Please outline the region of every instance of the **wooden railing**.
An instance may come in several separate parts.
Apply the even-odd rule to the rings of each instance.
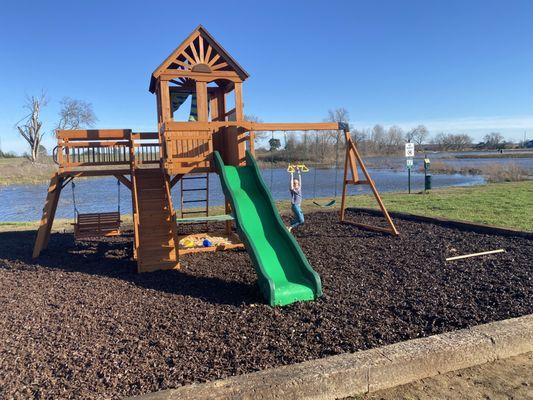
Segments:
[[[169,174],[174,175],[195,172],[209,172],[211,169],[211,160],[213,151],[212,132],[205,130],[189,131],[169,131],[165,132],[163,144],[164,148],[164,166]]]
[[[142,164],[159,163],[161,159],[161,151],[157,132],[147,132],[133,133],[129,130],[57,130],[58,144],[53,153],[54,160],[59,166],[60,170],[64,172],[87,169],[87,167],[116,166],[129,166],[135,160],[135,164]],[[135,150],[133,158],[130,148]]]
[[[131,145],[134,150],[134,156],[133,160],[135,165],[150,164],[159,163],[161,159],[161,147],[159,141],[159,136],[157,132],[142,132],[136,133],[131,133]]]
[[[222,155],[227,157],[233,165],[243,165],[245,159],[244,154],[245,143],[249,142],[248,147],[253,155],[254,147],[255,131],[309,131],[332,130],[343,130],[347,128],[337,123],[257,123],[245,121],[181,122],[169,121],[161,125],[161,136],[163,140],[163,147],[162,154],[164,161],[164,167],[170,175],[212,171],[211,161],[213,149],[223,149],[227,153]],[[234,149],[227,143],[235,143]]]
[[[107,166],[117,168],[124,166],[160,163],[161,159],[168,173],[173,175],[197,172],[212,172],[211,160],[214,149],[225,149],[226,155],[234,165],[243,165],[245,142],[249,142],[249,149],[254,151],[254,131],[295,131],[348,130],[343,124],[331,123],[257,123],[245,121],[181,122],[168,121],[162,125],[160,135],[156,132],[133,132],[129,130],[57,130],[58,145],[54,151],[54,159],[58,164],[62,172],[84,170],[88,167],[98,167]],[[235,143],[234,149],[227,143]]]

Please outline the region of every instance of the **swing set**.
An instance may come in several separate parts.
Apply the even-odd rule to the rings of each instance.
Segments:
[[[74,222],[72,223],[74,230],[74,235],[75,239],[83,239],[101,237],[117,236],[121,234],[121,211],[120,207],[121,193],[120,189],[121,185],[120,181],[117,179],[117,211],[110,212],[90,213],[80,213],[77,206],[75,190],[76,186],[73,180],[71,180],[72,198],[74,213]]]
[[[341,203],[339,212],[340,216],[340,222],[349,224],[363,229],[387,233],[397,236],[399,233],[392,220],[366,167],[350,134],[348,124],[344,123],[338,123],[338,129],[344,133],[345,144],[344,167],[344,172],[342,182],[342,188]],[[346,219],[346,200],[348,193],[348,188],[352,185],[368,185],[386,221],[388,227],[380,227],[361,223]],[[335,167],[334,194],[333,198],[325,203],[318,203],[316,191],[317,185],[317,165],[315,165],[313,176],[313,204],[320,207],[325,208],[333,207],[337,203],[339,166],[340,154],[340,135],[337,135],[335,146]],[[304,164],[300,163],[290,164],[290,162],[286,172],[293,173],[297,171],[304,172],[309,172],[309,168]],[[315,141],[316,145],[315,151],[318,155],[318,136]],[[363,173],[365,179],[360,179],[358,169]]]
[[[149,86],[157,101],[157,132],[134,132],[129,129],[57,130],[58,144],[53,156],[59,168],[51,178],[33,253],[34,258],[47,248],[56,211],[62,189],[75,178],[111,176],[118,180],[118,202],[116,211],[97,213],[80,213],[72,185],[75,220],[73,224],[76,238],[119,235],[121,230],[120,203],[120,185],[124,185],[131,193],[133,216],[133,254],[139,272],[180,268],[179,258],[182,253],[178,228],[184,224],[224,221],[228,238],[238,236],[245,246],[256,268],[261,289],[272,304],[286,304],[293,301],[316,298],[321,294],[320,282],[297,243],[285,228],[255,162],[254,132],[300,132],[335,131],[345,139],[344,173],[339,216],[341,221],[365,228],[397,235],[397,231],[359,154],[346,124],[328,122],[316,123],[257,123],[244,120],[243,83],[250,76],[204,27],[198,26],[152,73]],[[386,228],[370,226],[346,220],[346,192],[350,185],[369,185],[388,224]],[[209,173],[217,173],[223,186],[226,214],[220,217],[209,215]],[[323,204],[316,198],[317,174],[314,170],[314,204],[329,208],[336,204],[341,146],[337,139],[334,198]],[[191,96],[191,112],[187,121],[175,121],[174,112]],[[280,300],[276,288],[305,288],[302,293]],[[181,213],[174,207],[172,188],[180,182]],[[274,284],[272,280],[290,276],[299,281]],[[268,215],[255,215],[260,207],[254,207],[255,201],[262,204]],[[270,230],[261,235],[249,234],[257,228]],[[249,190],[249,196],[238,196],[239,190]],[[285,273],[271,273],[272,264]],[[195,187],[185,186],[184,182],[198,182]],[[194,204],[197,209],[185,208],[188,203]],[[281,248],[288,254],[276,254]],[[358,168],[365,176],[359,179]],[[252,204],[242,204],[249,198]],[[269,263],[261,264],[267,258]]]
[[[339,153],[339,146],[340,138],[338,134],[335,146],[335,167],[334,190],[334,194],[332,199],[324,203],[319,203],[317,196],[317,174],[319,163],[316,163],[313,169],[313,204],[322,208],[328,208],[333,206],[337,203],[338,191]],[[292,163],[288,162],[287,172],[290,174],[294,174],[295,172],[304,173],[310,172],[309,167],[302,163]],[[315,156],[318,155],[318,136],[315,140]],[[306,145],[304,158],[308,159],[307,147]],[[274,162],[271,159],[271,168]],[[272,172],[271,174],[271,181],[272,179]],[[272,139],[273,137],[273,131],[272,133]]]

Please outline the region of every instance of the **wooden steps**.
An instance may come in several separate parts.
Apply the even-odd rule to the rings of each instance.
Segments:
[[[178,259],[176,227],[170,192],[167,188],[169,184],[167,175],[159,168],[153,169],[136,169],[133,174],[133,186],[136,205],[134,203],[135,215],[134,219],[136,238],[136,246],[135,253],[137,257],[138,272],[146,272],[164,269],[173,269],[179,267]]]

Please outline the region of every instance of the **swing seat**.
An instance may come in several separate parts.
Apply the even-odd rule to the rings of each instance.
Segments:
[[[314,204],[320,207],[327,208],[325,207],[330,207],[336,204],[336,200],[334,199],[325,204],[321,204],[315,201],[313,201]]]
[[[119,212],[105,212],[103,213],[97,213],[77,214],[76,223],[72,224],[74,227],[74,235],[76,239],[95,237],[100,237],[117,236],[121,234],[120,229],[121,221]]]

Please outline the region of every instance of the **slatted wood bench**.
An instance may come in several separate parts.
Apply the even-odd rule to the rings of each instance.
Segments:
[[[121,221],[119,212],[106,212],[102,213],[97,213],[77,214],[76,223],[73,224],[74,228],[74,235],[76,239],[93,237],[112,236],[120,235],[120,229]]]

